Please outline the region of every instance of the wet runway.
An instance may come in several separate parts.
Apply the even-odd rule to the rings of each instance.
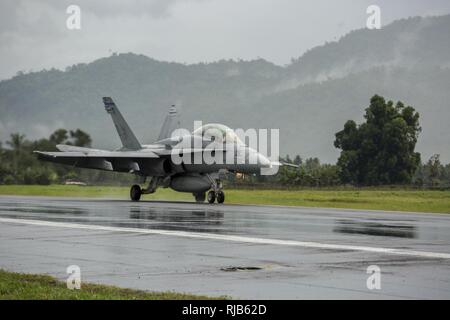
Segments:
[[[63,280],[67,278],[66,269],[69,265],[78,265],[81,269],[82,281],[94,282],[155,291],[169,290],[217,296],[223,295],[246,299],[347,299],[450,298],[450,215],[387,212],[358,210],[198,204],[178,202],[147,202],[133,203],[128,201],[4,196],[0,198],[0,267],[12,271],[51,274]],[[367,289],[367,267],[377,265],[381,272],[381,289]]]

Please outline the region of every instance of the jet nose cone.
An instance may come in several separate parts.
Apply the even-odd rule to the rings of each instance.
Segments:
[[[268,169],[271,165],[271,161],[268,158],[261,154],[258,154],[258,164],[262,166],[263,167],[267,167]]]

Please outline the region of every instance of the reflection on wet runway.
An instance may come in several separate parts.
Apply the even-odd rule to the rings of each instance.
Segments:
[[[416,227],[412,225],[404,224],[394,224],[382,223],[370,221],[346,220],[340,220],[336,222],[336,227],[332,230],[337,233],[358,234],[378,236],[388,237],[411,238],[416,238]]]
[[[450,241],[450,234],[447,230],[446,225],[430,224],[426,214],[421,216],[398,213],[363,211],[359,212],[353,211],[346,212],[339,209],[299,208],[252,206],[214,205],[179,202],[135,202],[115,200],[89,200],[27,197],[15,202],[14,198],[0,197],[0,217],[32,219],[61,222],[81,223],[120,227],[215,233],[220,234],[261,236],[274,238],[300,240],[305,241],[322,234],[326,240],[333,234],[337,234],[341,237],[367,239],[372,238],[389,240],[393,238],[406,240],[411,239]],[[438,216],[433,216],[432,220],[436,220]]]
[[[56,215],[61,214],[71,214],[78,215],[87,214],[87,211],[79,208],[78,207],[62,206],[48,205],[37,203],[28,204],[24,204],[19,202],[0,202],[0,210],[3,211],[23,213],[31,213],[54,214]]]
[[[165,207],[156,207],[137,205],[130,202],[112,201],[112,203],[104,202],[94,202],[93,205],[86,205],[86,203],[78,202],[79,206],[74,208],[73,203],[66,203],[58,201],[40,203],[40,201],[28,201],[24,203],[18,202],[9,202],[0,202],[0,208],[1,216],[10,218],[33,219],[51,221],[60,221],[76,223],[98,224],[111,226],[171,230],[179,230],[201,232],[211,232],[220,233],[225,230],[219,227],[223,223],[224,213],[218,208],[212,208],[206,205],[201,208],[185,209]],[[227,232],[233,233],[233,230],[227,230]]]
[[[206,231],[211,232],[220,233],[221,229],[214,227],[223,224],[224,213],[218,210],[205,209],[201,210],[196,209],[192,210],[171,210],[163,208],[161,209],[153,208],[131,207],[129,218],[132,220],[137,220],[141,223],[147,221],[164,223],[164,230],[170,230],[201,231],[207,229]],[[201,230],[198,226],[202,226]]]

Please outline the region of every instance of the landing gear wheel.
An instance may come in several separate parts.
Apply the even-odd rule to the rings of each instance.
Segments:
[[[133,185],[130,190],[130,197],[132,201],[139,201],[141,197],[142,193],[141,187],[138,185]]]
[[[200,193],[195,193],[193,194],[195,198],[195,201],[199,203],[203,203],[205,201],[206,197],[206,193],[202,192]]]
[[[217,196],[217,202],[221,204],[224,202],[225,198],[224,192],[222,191],[218,191],[216,198]]]
[[[213,191],[209,191],[207,197],[207,199],[210,204],[214,203],[216,196],[215,197],[215,192]]]

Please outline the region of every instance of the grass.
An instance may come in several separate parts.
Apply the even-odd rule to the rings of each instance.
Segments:
[[[149,292],[138,290],[128,289],[111,286],[88,283],[82,282],[80,290],[71,290],[67,288],[66,283],[47,275],[28,274],[9,272],[4,270],[0,270],[0,300],[196,300],[213,299],[211,297],[171,292]],[[227,297],[220,297],[216,299],[224,299]]]
[[[253,202],[260,204],[275,205],[321,207],[358,209],[398,211],[423,212],[450,213],[450,191],[431,191],[409,190],[377,190],[363,189],[361,190],[298,190],[294,191],[272,190],[254,190],[232,191],[229,197],[230,201],[238,203]]]
[[[450,213],[450,191],[424,190],[380,189],[360,189],[327,190],[316,189],[296,190],[271,190],[249,189],[226,189],[226,203],[235,204],[280,205],[289,206],[327,207],[340,208],[382,210]],[[53,185],[47,186],[28,185],[24,186],[16,185],[0,185],[0,194],[9,195],[52,196],[105,198],[128,199],[129,187],[78,186]],[[186,193],[180,193],[167,189],[159,189],[155,194],[142,196],[144,200],[176,200],[193,201],[193,195]]]

